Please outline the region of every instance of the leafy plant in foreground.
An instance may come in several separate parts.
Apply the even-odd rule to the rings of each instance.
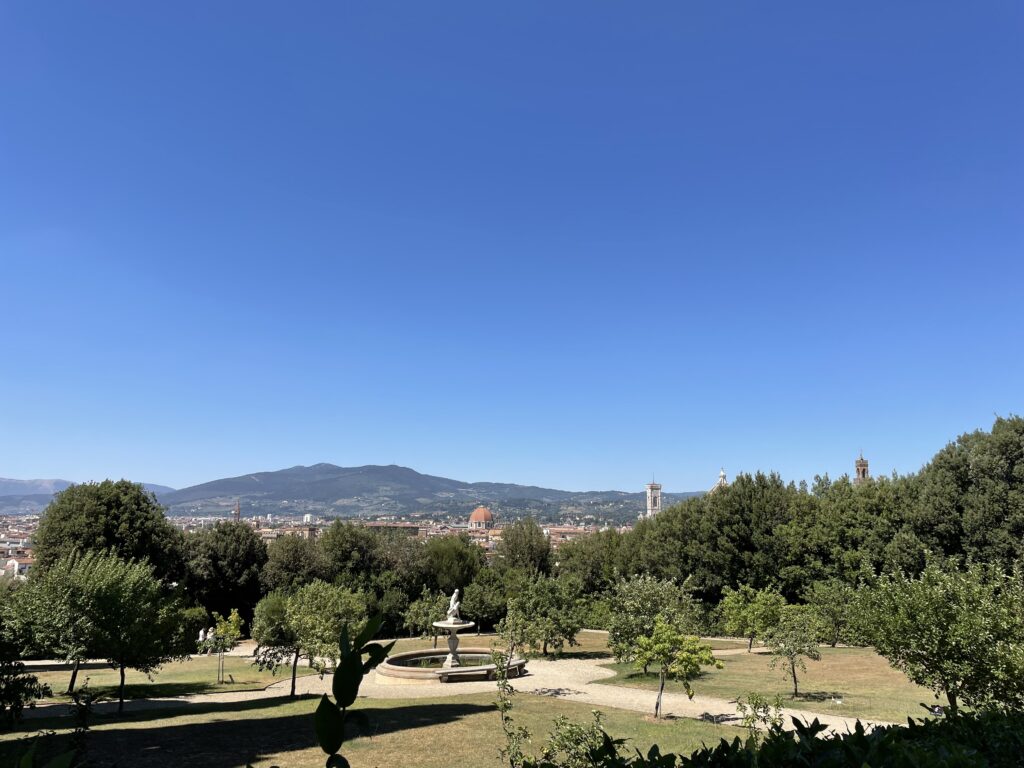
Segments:
[[[385,645],[369,642],[379,629],[383,620],[382,615],[378,614],[369,620],[350,643],[347,623],[342,629],[339,647],[340,658],[332,679],[332,690],[334,701],[325,693],[322,697],[314,716],[315,733],[320,747],[328,755],[325,768],[348,768],[350,764],[339,752],[345,739],[346,722],[354,714],[349,712],[349,708],[355,701],[364,676],[384,660],[396,642]],[[363,655],[369,657],[364,661]]]

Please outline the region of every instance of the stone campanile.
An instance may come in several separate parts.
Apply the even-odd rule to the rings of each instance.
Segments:
[[[646,484],[646,500],[647,502],[646,517],[651,518],[661,511],[661,495],[662,485],[654,482]]]
[[[864,482],[870,478],[868,461],[863,457],[862,452],[859,457],[855,462],[855,474],[854,483],[859,484]]]

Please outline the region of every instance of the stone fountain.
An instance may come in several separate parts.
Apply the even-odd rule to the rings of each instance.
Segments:
[[[460,657],[458,631],[476,626],[475,622],[462,619],[459,613],[459,590],[456,589],[451,598],[445,620],[433,622],[433,626],[446,634],[448,653],[446,657],[441,650],[423,650],[409,651],[392,654],[375,669],[377,682],[388,685],[447,682],[478,679],[493,680],[496,670],[491,658],[491,648],[466,648]],[[509,677],[517,677],[525,672],[526,661],[520,657],[516,657],[507,663]]]

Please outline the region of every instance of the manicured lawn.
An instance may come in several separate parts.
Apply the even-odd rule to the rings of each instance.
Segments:
[[[936,700],[930,691],[913,684],[900,672],[891,668],[885,660],[869,648],[821,648],[822,661],[807,661],[807,673],[798,673],[801,697],[793,699],[791,682],[781,669],[769,669],[770,656],[760,653],[723,656],[724,670],[707,670],[692,684],[696,694],[732,700],[753,691],[772,697],[781,693],[786,706],[814,711],[903,723],[908,716],[917,718],[927,715],[919,703],[934,704]],[[601,683],[656,689],[658,682],[654,668],[646,676],[628,664],[609,664],[609,668],[616,670],[616,677],[603,679]],[[666,690],[683,691],[681,684],[669,682]],[[842,695],[843,704],[835,706],[831,700],[834,695]]]
[[[225,684],[217,684],[217,656],[196,656],[186,661],[167,664],[154,674],[151,681],[144,674],[133,670],[126,670],[125,698],[148,698],[245,690],[258,690],[290,677],[290,668],[280,668],[276,676],[252,666],[251,659],[233,656],[225,656]],[[77,682],[79,688],[88,677],[90,690],[104,694],[107,698],[116,697],[119,678],[119,672],[106,665],[98,665],[92,668],[80,670]],[[70,668],[36,673],[41,681],[49,684],[56,695],[55,700],[70,700],[61,693],[66,689],[70,676]],[[300,661],[299,676],[314,672]]]
[[[89,736],[91,765],[143,765],[157,768],[243,766],[248,761],[257,767],[320,768],[325,757],[315,743],[311,717],[318,701],[314,696],[292,700],[285,698],[218,705],[192,705],[179,709],[136,713],[121,720],[98,718]],[[370,721],[369,732],[348,742],[343,750],[354,768],[413,766],[420,768],[499,768],[498,749],[505,742],[491,693],[430,700],[360,700],[356,706],[367,711]],[[605,727],[613,736],[629,738],[629,745],[644,749],[657,742],[663,750],[688,753],[703,744],[743,734],[739,729],[691,720],[649,722],[639,713],[605,708]],[[562,714],[582,723],[592,718],[589,705],[543,697],[516,695],[513,714],[516,723],[528,727],[534,734],[531,750],[538,753],[556,716]],[[33,730],[66,727],[66,722],[37,720],[28,722]],[[0,760],[9,756],[14,749],[9,736],[0,741]],[[50,753],[61,745],[50,740],[43,751]]]

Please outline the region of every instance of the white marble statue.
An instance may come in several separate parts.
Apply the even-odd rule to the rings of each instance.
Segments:
[[[447,619],[450,621],[462,621],[459,612],[459,608],[461,604],[458,599],[459,595],[459,590],[456,588],[451,597],[449,606],[447,612]]]

